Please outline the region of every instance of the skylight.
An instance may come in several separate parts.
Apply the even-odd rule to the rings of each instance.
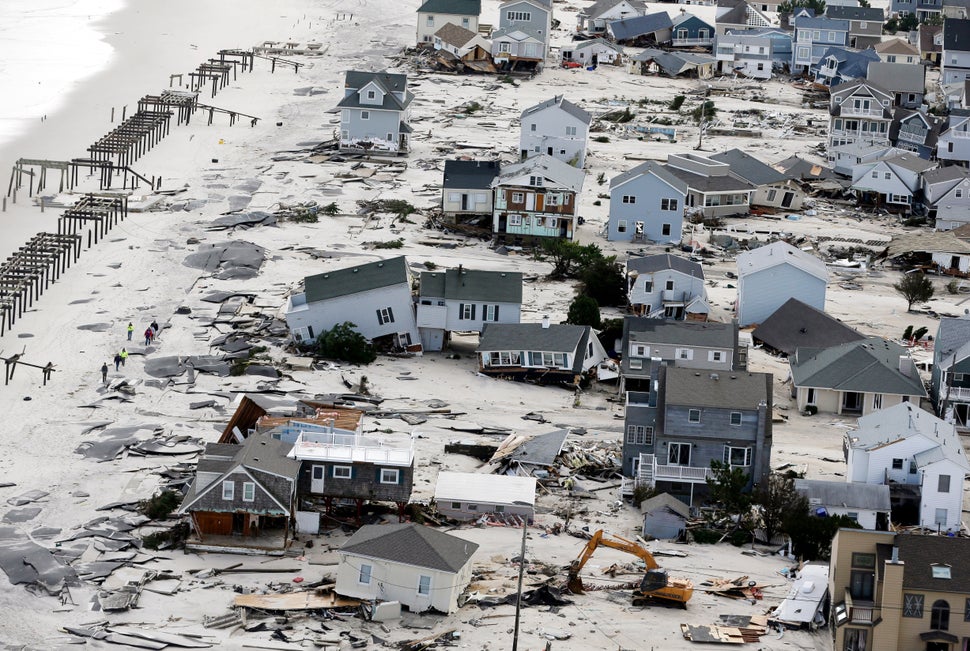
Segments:
[[[947,579],[951,579],[951,567],[948,565],[939,565],[935,564],[931,566],[933,578]]]

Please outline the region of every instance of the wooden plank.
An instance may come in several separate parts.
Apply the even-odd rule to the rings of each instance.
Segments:
[[[355,607],[361,604],[360,600],[341,597],[331,592],[320,594],[313,592],[304,591],[287,593],[238,595],[233,602],[236,607],[244,607],[275,611],[306,610]]]

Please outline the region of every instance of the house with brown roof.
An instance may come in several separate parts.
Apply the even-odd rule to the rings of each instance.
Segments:
[[[919,50],[902,39],[895,38],[876,43],[873,48],[879,56],[881,61],[888,63],[914,64],[919,62],[920,58],[920,54]]]
[[[924,23],[919,25],[919,37],[918,41],[919,45],[919,53],[921,59],[935,65],[939,65],[942,54],[942,25],[930,25]]]

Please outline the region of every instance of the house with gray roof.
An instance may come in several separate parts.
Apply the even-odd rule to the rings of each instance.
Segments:
[[[655,539],[678,540],[686,529],[686,525],[690,515],[690,508],[682,501],[666,493],[660,493],[640,503],[640,510],[643,516],[643,522],[642,531],[644,535]]]
[[[893,105],[913,110],[921,108],[926,91],[925,66],[901,63],[891,63],[880,61],[869,63],[865,77],[871,82],[881,88],[895,94]]]
[[[814,70],[815,83],[827,86],[835,86],[857,80],[866,78],[868,67],[879,60],[878,54],[871,49],[859,51],[840,46],[833,46],[824,50]]]
[[[607,359],[607,354],[592,327],[567,324],[551,324],[547,316],[541,323],[520,323],[514,324],[492,323],[484,325],[476,352],[479,359],[479,372],[495,377],[531,381],[547,384],[562,384],[575,387],[599,364]]]
[[[517,272],[474,270],[460,267],[438,271],[425,271],[421,273],[416,310],[416,317],[423,349],[427,351],[440,351],[447,343],[453,331],[481,332],[485,324],[504,323],[519,324],[522,299],[522,274]]]
[[[924,106],[921,110],[910,110],[899,106],[895,112],[889,135],[891,143],[902,152],[911,151],[921,158],[928,160],[932,158],[936,150],[937,143],[942,125],[942,120],[927,113]]]
[[[479,17],[481,13],[481,0],[425,0],[417,10],[417,36],[416,41],[419,46],[430,47],[434,42],[435,33],[446,25],[454,25],[477,34],[479,30]]]
[[[292,337],[297,343],[312,343],[321,333],[348,321],[367,339],[377,345],[419,353],[421,349],[411,294],[410,277],[405,258],[401,256],[327,271],[304,278],[304,291],[289,295],[285,309],[285,318]]]
[[[795,298],[824,312],[828,272],[824,263],[815,257],[782,241],[743,252],[737,256],[738,280],[738,295],[736,307],[737,318],[741,327],[760,323],[768,318],[789,299]]]
[[[792,397],[796,399],[798,411],[805,411],[809,406],[820,412],[861,416],[902,403],[911,402],[917,406],[927,395],[915,365],[907,350],[897,344],[878,337],[867,338],[822,348],[798,348],[789,358],[792,381]]]
[[[607,24],[614,21],[644,15],[645,4],[640,0],[598,0],[587,7],[579,11],[577,15],[577,32],[592,35],[601,35],[606,32]]]
[[[885,19],[884,9],[877,7],[826,5],[825,10],[825,16],[833,20],[848,21],[848,46],[861,50],[871,47],[881,42],[882,30]]]
[[[935,530],[959,531],[962,525],[962,510],[965,477],[970,473],[970,465],[961,439],[953,425],[919,408],[917,403],[907,402],[873,412],[859,419],[858,429],[845,433],[844,449],[847,453],[846,481],[890,486],[893,502],[893,521],[905,524],[915,524]],[[905,508],[907,500],[913,502],[910,509]]]
[[[657,75],[661,74],[672,77],[684,77],[706,79],[713,76],[717,61],[713,55],[698,52],[680,51],[668,51],[649,47],[630,58],[634,65],[630,69],[632,74],[651,75]]]
[[[922,200],[922,174],[939,166],[937,162],[922,158],[915,153],[895,154],[853,166],[851,187],[859,202],[868,205],[884,206],[897,211],[908,212],[913,204]]]
[[[593,116],[575,104],[565,99],[563,95],[557,95],[551,98],[523,110],[520,116],[520,138],[519,149],[522,160],[543,154],[554,158],[579,169],[584,168],[589,128]]]
[[[445,160],[442,185],[442,217],[445,222],[452,225],[461,224],[481,228],[485,232],[490,232],[493,201],[492,183],[501,172],[500,161],[468,160]]]
[[[642,47],[650,45],[659,45],[671,42],[673,24],[669,15],[665,10],[654,13],[611,21],[607,24],[606,31],[607,37],[619,43]]]
[[[625,432],[623,451],[623,471],[625,476],[632,477],[635,485],[646,485],[671,494],[689,505],[698,505],[707,493],[706,478],[710,476],[712,460],[742,470],[748,479],[747,490],[763,483],[769,474],[772,439],[772,374],[741,371],[712,371],[665,365],[659,365],[656,382],[648,392],[627,391],[626,395]]]
[[[800,210],[805,198],[805,193],[791,176],[776,169],[739,149],[733,149],[711,155],[709,159],[728,164],[732,175],[751,184],[757,188],[751,197],[751,205],[786,210]]]
[[[889,486],[884,484],[870,484],[855,482],[795,479],[794,484],[795,491],[808,500],[809,508],[813,515],[836,516],[845,516],[855,520],[864,529],[887,531],[890,520],[891,507]]]
[[[799,11],[794,18],[794,24],[793,55],[791,63],[791,69],[793,73],[797,73],[813,71],[818,65],[821,58],[830,47],[837,46],[845,47],[849,46],[849,21],[832,19],[824,16],[816,16],[804,11]]]
[[[492,55],[495,63],[505,69],[523,70],[540,68],[546,57],[552,28],[553,12],[552,0],[505,0],[499,7],[499,28],[492,33]]]
[[[418,613],[431,611],[447,614],[457,611],[459,597],[470,583],[472,575],[472,559],[479,546],[456,535],[441,532],[426,526],[410,523],[391,525],[367,525],[361,528],[338,549],[339,560],[336,579],[335,592],[343,596],[365,600],[398,601],[410,611]]]
[[[186,548],[198,551],[281,554],[291,543],[291,524],[295,515],[298,477],[301,463],[287,457],[292,444],[274,439],[267,435],[259,434],[248,437],[242,445],[215,443],[208,443],[196,469],[196,476],[188,488],[178,512],[189,516],[192,533]]]
[[[857,80],[830,87],[829,134],[828,149],[858,141],[863,141],[878,144],[889,144],[888,132],[893,117],[892,113],[895,94],[867,80]]]
[[[407,76],[403,74],[393,74],[386,71],[376,72],[346,71],[343,97],[337,105],[341,117],[339,146],[342,151],[362,151],[371,153],[406,154],[409,148],[410,132],[410,108],[414,95],[407,87]]]
[[[794,354],[798,348],[820,348],[865,339],[864,335],[821,310],[802,302],[795,298],[791,298],[766,319],[759,324],[751,334],[755,344],[763,344],[765,348],[775,353],[787,356]]]
[[[680,256],[665,253],[643,256],[632,257],[626,261],[627,294],[629,307],[636,315],[667,319],[705,321],[710,310],[707,300],[704,271],[699,263]]]
[[[774,50],[777,39],[771,34],[752,34],[746,30],[718,35],[713,50],[717,63],[718,71],[722,74],[739,74],[749,78],[758,79],[770,79],[772,75],[774,59]],[[790,35],[788,41],[790,46]]]
[[[970,109],[951,109],[948,116],[946,117],[937,141],[936,156],[941,161],[945,161],[949,164],[965,164],[970,162]]]
[[[664,168],[674,176],[687,185],[686,215],[698,215],[708,218],[747,214],[750,208],[751,196],[756,189],[754,185],[732,174],[730,165],[693,153],[669,154]]]
[[[949,84],[963,81],[970,78],[970,19],[951,19],[944,20],[942,35],[942,49],[940,79],[940,84]]]
[[[849,143],[833,147],[828,150],[828,161],[832,164],[834,173],[851,178],[853,169],[857,164],[868,163],[886,157],[903,154],[906,150],[898,149],[885,140],[872,141],[862,140],[857,140]],[[851,185],[851,180],[845,179],[846,185]]]
[[[947,231],[962,227],[970,222],[970,171],[960,165],[951,165],[930,170],[923,174],[923,187],[924,199],[930,209],[929,216],[935,219],[935,229],[939,231]]]
[[[963,431],[970,429],[970,315],[965,314],[960,317],[941,317],[934,344],[931,386],[931,396],[938,415],[945,420]]]
[[[544,153],[513,164],[503,166],[499,175],[492,182],[494,201],[492,231],[498,240],[518,244],[549,238],[573,239],[578,215],[578,196],[582,189],[585,177],[585,171]]]
[[[653,161],[646,161],[610,180],[609,220],[607,226],[607,240],[614,241],[672,243],[680,243],[683,235],[683,222],[689,186],[661,164]]]

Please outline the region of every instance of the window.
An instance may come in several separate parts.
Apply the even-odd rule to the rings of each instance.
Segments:
[[[380,472],[380,483],[385,484],[399,484],[400,471],[397,469],[392,469],[382,468]]]
[[[511,202],[518,204],[524,203],[524,193],[520,192],[512,192]]]
[[[949,627],[949,619],[950,609],[947,601],[942,599],[934,602],[931,612],[931,623],[930,628],[933,630],[946,631]]]
[[[382,309],[377,310],[378,323],[381,325],[388,323],[393,323],[394,319],[393,312],[391,307],[387,307]]]
[[[871,177],[874,179],[878,179],[878,171],[874,171],[871,173]]]
[[[710,362],[723,362],[723,351],[709,351],[708,357]]]
[[[882,398],[883,398],[882,394],[873,394],[873,408],[877,410],[882,408]]]
[[[521,215],[517,214],[511,214],[508,218],[508,222],[510,226],[521,226],[522,220]]]
[[[426,596],[430,595],[431,585],[431,577],[426,575],[419,575],[417,589],[417,594],[419,595]]]
[[[746,467],[751,465],[752,455],[752,448],[748,447],[743,448],[739,447],[724,446],[723,457],[723,463],[736,467]]]
[[[512,21],[531,21],[531,12],[527,12],[507,11],[507,20]]]
[[[345,479],[351,479],[353,474],[351,466],[333,466],[332,473],[333,478]]]
[[[530,176],[530,180],[529,185],[536,187],[542,187],[543,183],[543,176]]]
[[[674,281],[670,279],[668,279],[665,283],[665,290],[670,291],[674,290]]]
[[[433,16],[428,15],[426,21],[426,26],[429,27],[433,27],[434,25],[434,16]]]
[[[234,481],[228,480],[223,482],[222,487],[222,500],[234,500]]]
[[[255,499],[255,482],[243,482],[243,501],[248,502],[253,502]]]
[[[470,25],[470,19],[466,17],[465,17],[463,18],[462,19],[462,27],[468,29]]]
[[[955,197],[958,198],[962,198],[963,194],[963,193],[962,189],[958,188],[955,192]]]
[[[668,463],[671,465],[686,466],[690,466],[690,460],[691,444],[687,443],[670,443],[668,447]]]
[[[499,320],[499,305],[483,305],[483,321],[496,322]]]
[[[372,566],[368,564],[362,564],[360,567],[359,572],[358,583],[365,585],[369,585],[371,582]]]
[[[964,621],[966,622],[970,622],[970,598],[966,598],[965,608],[965,612]]]
[[[697,409],[689,409],[688,414],[688,422],[693,423],[699,423],[701,416],[701,410]]]
[[[622,198],[622,203],[625,204],[635,204],[636,202],[636,196],[634,195],[623,195]]]
[[[661,231],[663,236],[669,236],[671,233],[671,225],[668,223],[663,223]]]
[[[943,493],[950,493],[950,475],[940,475],[938,478],[938,492]]]
[[[644,292],[647,293],[651,293],[653,284],[652,279],[648,278],[644,280]]]
[[[661,210],[672,211],[676,211],[678,206],[678,199],[662,198],[661,201]]]
[[[892,176],[890,172],[885,172],[884,175],[884,179],[887,180],[891,180]]]
[[[684,360],[692,360],[693,356],[693,352],[692,349],[675,349],[675,355],[677,359]]]
[[[808,388],[807,391],[806,405],[816,405],[816,392],[815,388]]]
[[[367,92],[367,98],[372,100],[376,98],[376,94],[375,91],[371,90]]]
[[[850,584],[849,588],[851,596],[855,599],[866,600],[871,600],[874,594],[875,558],[875,554],[854,552],[851,559],[852,569],[850,576]]]
[[[627,444],[634,445],[652,445],[652,441],[654,429],[652,426],[636,425],[629,425],[627,428]]]
[[[562,194],[558,193],[546,193],[544,202],[546,206],[558,206],[562,204]]]
[[[730,425],[735,426],[740,426],[742,423],[742,416],[741,412],[731,412],[730,417]]]
[[[766,200],[769,201],[774,201],[776,197],[777,193],[777,190],[772,188],[768,191]]]
[[[475,304],[459,304],[459,318],[462,320],[475,320]]]
[[[360,116],[361,120],[369,120],[369,111],[361,111]]]
[[[577,127],[575,126],[567,126],[566,128],[565,126],[566,135],[569,136],[576,136],[577,134]]]
[[[948,514],[948,510],[945,508],[936,508],[935,513],[934,524],[942,526],[946,526],[947,522]]]
[[[951,579],[951,566],[943,564],[932,564],[931,566],[932,578]]]
[[[502,53],[509,53],[510,51],[510,43],[506,42],[501,42],[499,45],[499,52]],[[533,131],[534,129],[534,125],[533,125]]]
[[[894,458],[892,461],[892,469],[897,470],[901,470],[903,467],[903,459],[899,458]]]
[[[641,370],[643,367],[643,360],[639,359],[629,359],[629,368],[632,370]]]
[[[875,568],[876,559],[875,554],[858,552],[853,552],[851,559],[851,566],[854,568],[871,569]]]
[[[452,502],[451,504],[451,508],[454,509],[461,509],[462,502]]]
[[[867,643],[868,631],[865,629],[860,629],[848,628],[845,632],[843,651],[855,651],[867,649]]]
[[[911,461],[910,464],[909,470],[909,474],[916,474],[917,472],[917,466],[915,462],[916,461]]]
[[[909,593],[904,595],[903,617],[922,618],[923,616],[924,595],[920,594],[913,594]]]

